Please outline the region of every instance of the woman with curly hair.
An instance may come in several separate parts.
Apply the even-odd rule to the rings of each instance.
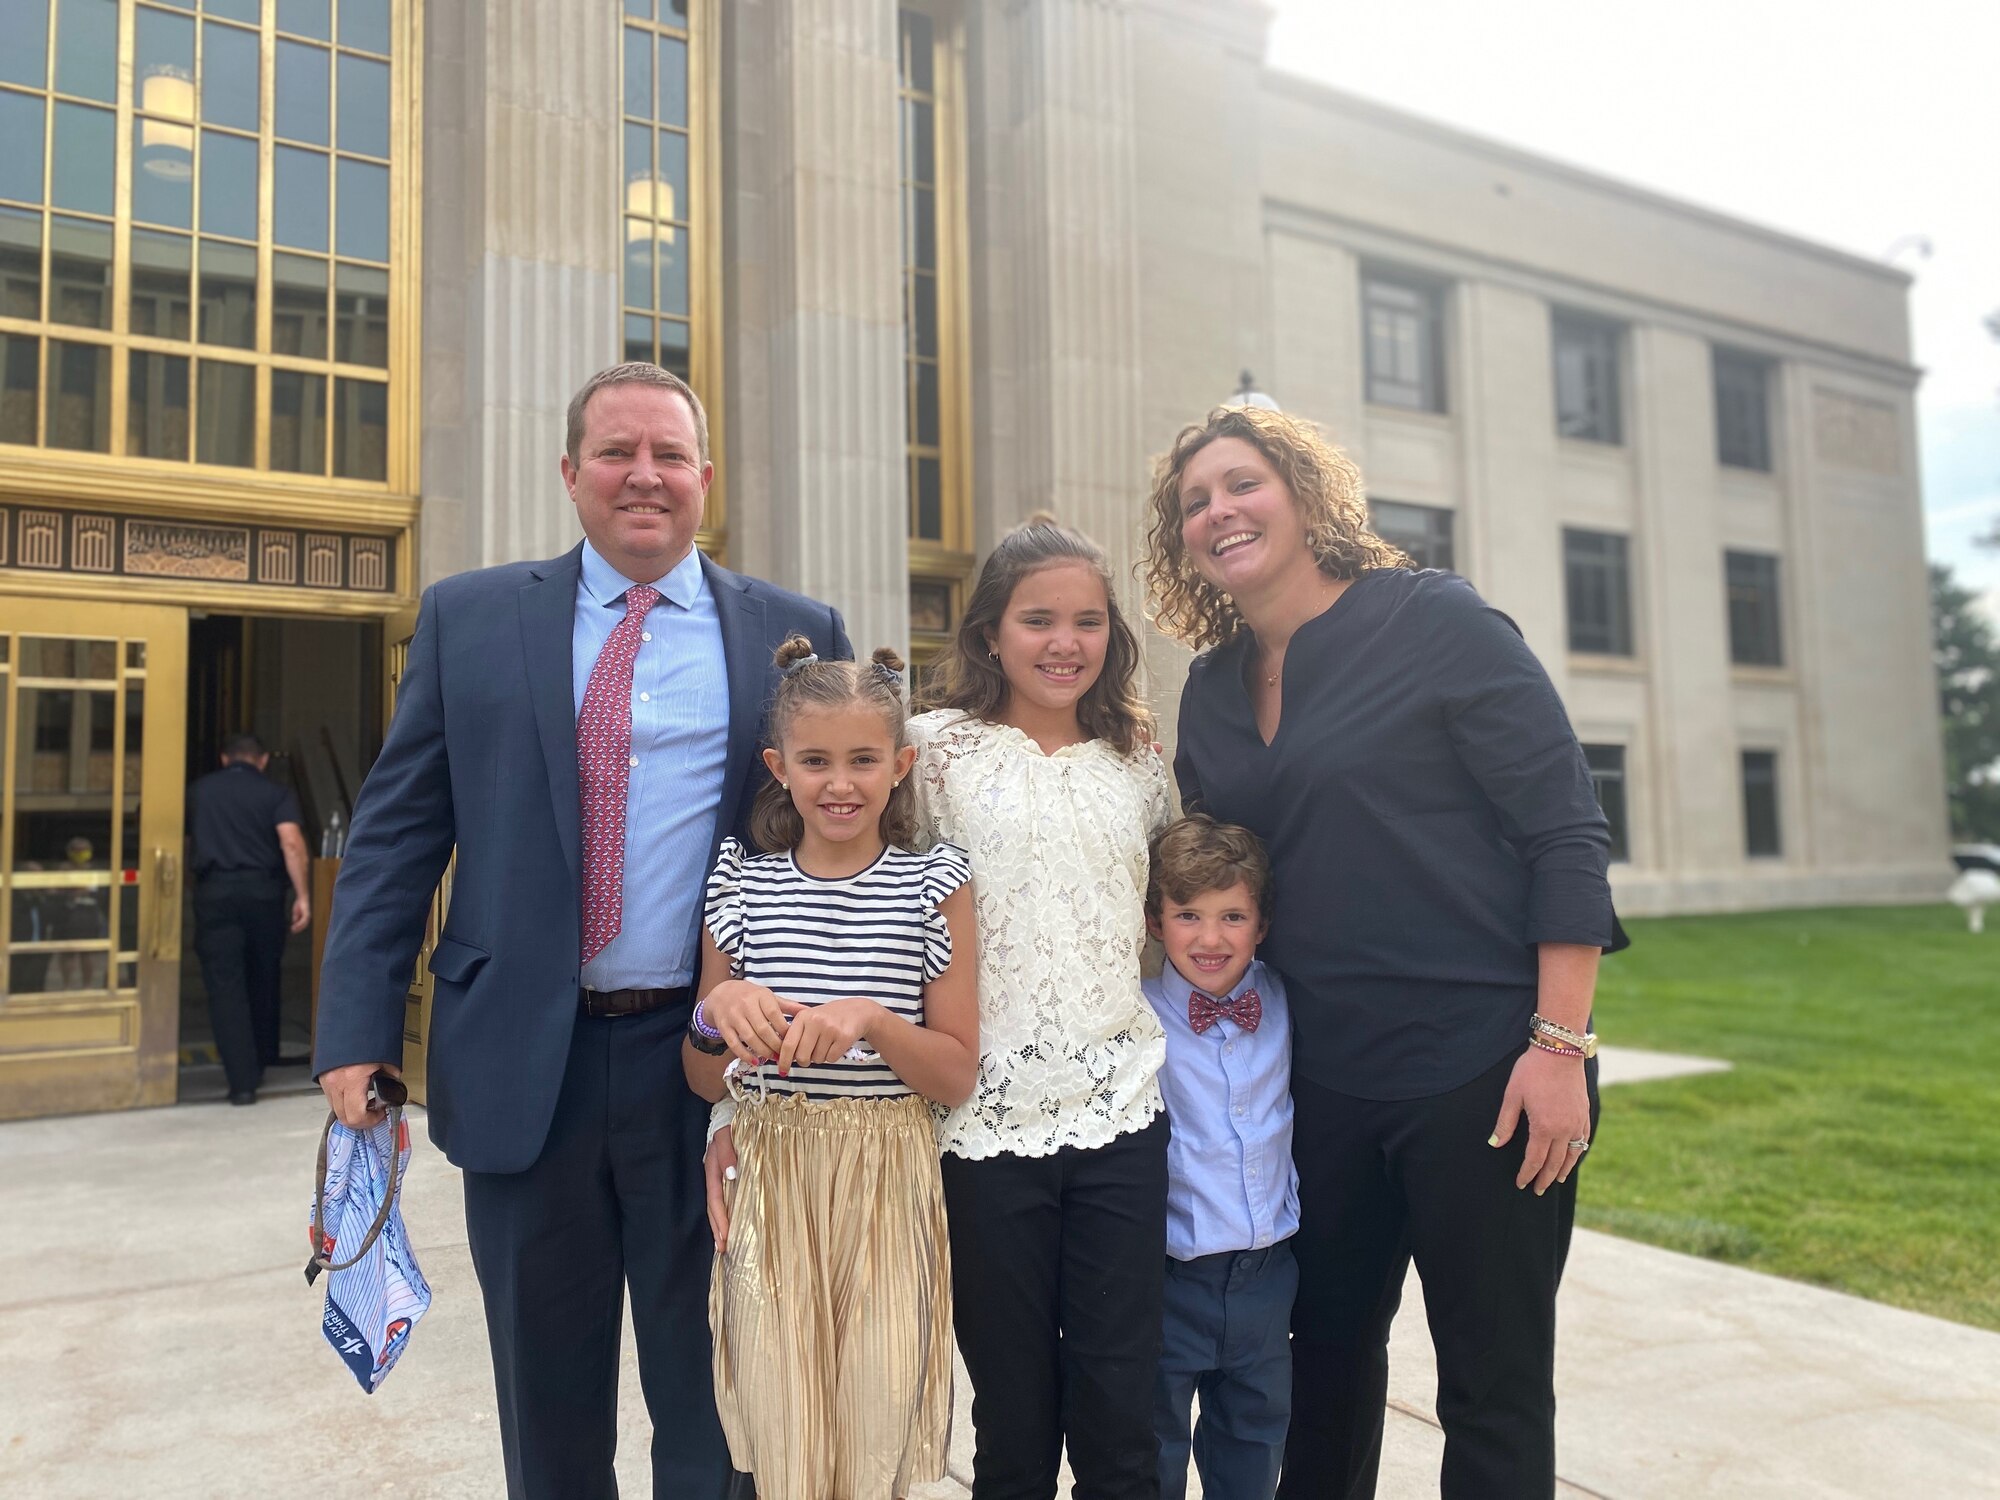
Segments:
[[[1389,1328],[1411,1259],[1420,1274],[1438,1361],[1445,1499],[1548,1496],[1554,1491],[1554,1298],[1573,1223],[1575,1177],[1596,1119],[1590,1012],[1599,953],[1621,944],[1607,884],[1608,834],[1581,751],[1551,682],[1511,621],[1454,574],[1423,569],[1369,531],[1360,471],[1311,424],[1277,411],[1226,407],[1184,430],[1155,469],[1146,572],[1157,624],[1199,651],[1182,697],[1176,770],[1185,804],[1259,833],[1272,857],[1274,906],[1265,957],[1286,977],[1294,1012],[1295,1155],[1301,1176],[1293,1411],[1281,1496],[1372,1496],[1383,1430]]]

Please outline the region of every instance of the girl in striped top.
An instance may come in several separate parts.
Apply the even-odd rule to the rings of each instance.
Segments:
[[[701,994],[683,1056],[691,1086],[718,1106],[709,1157],[709,1210],[717,1251],[710,1296],[716,1400],[735,1466],[754,1475],[760,1500],[891,1500],[943,1475],[949,1432],[952,1354],[949,1256],[932,1105],[955,1106],[973,1091],[979,1034],[974,923],[967,856],[949,843],[910,853],[914,798],[898,657],[886,648],[869,664],[818,660],[804,637],[792,637],[776,654],[781,677],[769,720],[771,784],[758,797],[750,829],[763,854],[726,840],[707,890]]]

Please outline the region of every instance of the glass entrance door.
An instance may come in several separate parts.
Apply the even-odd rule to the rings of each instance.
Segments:
[[[170,1103],[176,1091],[185,738],[187,613],[178,608],[12,598],[0,600],[0,743],[4,743],[4,789],[0,808],[0,1119]]]

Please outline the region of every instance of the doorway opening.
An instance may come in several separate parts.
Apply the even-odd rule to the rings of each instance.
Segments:
[[[323,939],[331,880],[362,779],[379,753],[383,728],[383,626],[381,621],[195,613],[189,619],[187,686],[187,775],[190,783],[220,766],[222,745],[231,735],[248,730],[271,752],[266,775],[295,794],[311,865],[312,925],[285,943],[280,991],[276,1059],[266,1061],[261,1093],[308,1091],[317,958]],[[183,882],[178,1096],[182,1102],[208,1102],[227,1096],[195,940],[192,863],[189,879]]]

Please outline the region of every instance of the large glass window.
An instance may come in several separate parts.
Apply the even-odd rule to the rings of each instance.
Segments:
[[[1738,665],[1778,667],[1784,664],[1779,586],[1779,558],[1766,554],[1730,551],[1725,554],[1725,566],[1731,658]]]
[[[963,164],[956,38],[951,18],[914,4],[898,12],[898,91],[905,397],[906,491],[911,570],[910,607],[913,653],[921,663],[943,645],[955,627],[970,566],[969,466],[963,288]]]
[[[1447,509],[1382,500],[1370,500],[1370,525],[1377,535],[1408,554],[1419,567],[1452,570],[1455,566],[1453,512]]]
[[[1716,347],[1712,356],[1716,411],[1718,460],[1722,465],[1767,473],[1773,468],[1769,416],[1770,362],[1759,357]]]
[[[1563,530],[1569,647],[1573,652],[1620,656],[1634,655],[1630,587],[1629,540],[1624,535],[1572,529]]]
[[[1583,744],[1583,749],[1597,799],[1609,825],[1610,859],[1614,862],[1622,862],[1630,859],[1626,788],[1626,748],[1621,744]]]
[[[0,36],[0,323],[6,367],[0,442],[80,449],[117,456],[388,482],[392,337],[401,166],[395,150],[398,23],[405,0],[5,0]],[[320,413],[317,426],[298,420],[301,409]]]
[[[1782,855],[1779,814],[1777,753],[1769,750],[1742,750],[1740,760],[1746,855],[1755,858],[1774,858]]]
[[[693,0],[626,0],[623,35],[623,131],[624,357],[656,363],[692,381],[696,300],[692,294],[695,271],[693,175],[696,156],[690,97]]]
[[[1578,314],[1558,310],[1552,317],[1552,344],[1558,433],[1564,437],[1616,445],[1623,441],[1619,374],[1622,331],[1616,324]]]
[[[1446,410],[1443,343],[1443,292],[1436,284],[1373,269],[1362,276],[1367,401],[1372,403],[1440,413]]]

